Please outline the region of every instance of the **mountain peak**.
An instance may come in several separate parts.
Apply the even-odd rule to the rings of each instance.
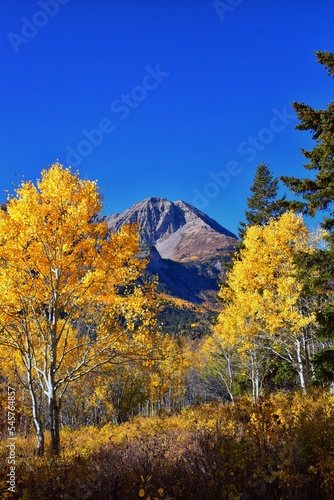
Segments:
[[[197,303],[205,301],[210,302],[215,296],[219,288],[218,281],[224,279],[222,260],[236,247],[238,240],[235,235],[193,206],[181,200],[171,202],[165,198],[157,197],[149,197],[135,204],[130,208],[121,213],[108,216],[105,219],[111,232],[117,231],[125,224],[137,223],[139,226],[142,245],[145,254],[149,250],[151,257],[148,267],[148,271],[159,276],[159,283],[173,295]]]
[[[110,231],[117,231],[125,224],[138,223],[142,241],[155,246],[161,257],[179,261],[208,258],[217,253],[227,253],[230,248],[235,246],[237,240],[236,236],[204,213],[182,200],[171,202],[164,198],[158,197],[150,197],[135,204],[120,214],[111,215],[106,217],[108,225]]]
[[[153,204],[158,203],[163,203],[165,202],[170,203],[166,198],[160,197],[149,197],[138,203],[147,203],[149,202]]]

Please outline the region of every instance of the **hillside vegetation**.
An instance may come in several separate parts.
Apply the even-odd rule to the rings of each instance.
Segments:
[[[207,404],[185,409],[176,416],[138,417],[118,426],[110,423],[100,428],[88,427],[76,430],[62,429],[62,454],[57,458],[48,457],[35,458],[32,440],[21,437],[17,443],[17,497],[27,500],[62,499],[144,499],[202,500],[259,498],[264,499],[333,499],[334,492],[334,398],[319,390],[310,392],[307,396],[297,393],[276,394],[253,403],[250,397],[243,397],[234,404]],[[6,471],[2,469],[1,484],[4,498],[8,498],[10,493],[5,493]],[[5,463],[7,452],[2,446],[1,459]]]
[[[168,500],[334,499],[334,106],[331,102],[325,110],[314,110],[305,104],[293,103],[300,122],[298,129],[311,131],[316,144],[312,151],[302,151],[309,162],[306,169],[315,171],[312,179],[281,178],[298,199],[278,198],[278,179],[274,179],[266,163],[258,165],[237,249],[227,262],[227,252],[237,240],[204,214],[182,202],[171,203],[157,199],[147,200],[130,210],[130,218],[145,213],[147,235],[155,235],[151,242],[168,252],[164,260],[156,249],[154,258],[159,277],[149,267],[149,257],[141,245],[140,224],[123,224],[121,213],[113,232],[101,214],[101,197],[96,182],[85,180],[56,161],[36,182],[24,181],[0,212],[0,426],[2,470],[0,477],[2,497],[26,500],[68,499],[131,500],[136,498]],[[306,226],[303,214],[314,215],[325,210],[327,215],[315,231]],[[334,53],[317,52],[318,61],[334,76]],[[217,268],[216,255],[216,228],[224,240],[224,261]],[[199,257],[203,244],[208,244],[209,253],[202,262]],[[190,237],[189,255],[178,253]],[[169,255],[175,242],[182,243],[175,255]],[[157,236],[154,221],[165,223]],[[225,279],[217,284],[217,273]]]

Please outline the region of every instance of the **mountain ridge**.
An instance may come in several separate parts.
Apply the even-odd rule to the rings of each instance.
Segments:
[[[118,231],[124,224],[138,223],[142,241],[155,246],[162,258],[166,258],[177,261],[188,261],[194,258],[198,258],[202,260],[205,255],[211,257],[218,249],[227,251],[236,244],[237,238],[234,234],[204,213],[191,205],[181,200],[171,202],[164,198],[154,197],[149,197],[135,204],[130,208],[120,213],[109,215],[105,217],[110,232]]]
[[[150,197],[134,204],[130,208],[120,213],[105,216],[103,220],[107,221],[109,232],[117,232],[124,224],[138,224],[141,237],[141,245],[145,254],[152,256],[148,268],[149,272],[159,276],[160,287],[168,290],[171,295],[196,303],[208,302],[214,304],[219,286],[218,282],[224,279],[223,261],[229,258],[230,253],[237,247],[238,239],[234,234],[204,213],[191,205],[181,200],[171,202],[164,198]]]

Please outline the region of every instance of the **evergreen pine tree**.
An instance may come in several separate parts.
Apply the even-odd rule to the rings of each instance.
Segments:
[[[275,179],[267,164],[261,163],[257,168],[254,179],[254,182],[250,190],[253,195],[246,199],[249,210],[245,212],[246,222],[241,222],[238,230],[240,239],[243,239],[246,230],[249,226],[256,225],[265,225],[272,217],[277,217],[283,213],[284,209],[280,202],[285,199],[277,200],[278,183],[278,179]]]
[[[323,339],[330,339],[334,337],[334,307],[333,303],[334,281],[334,103],[333,101],[324,109],[316,110],[304,103],[293,102],[293,106],[300,122],[296,127],[299,130],[306,130],[311,132],[316,144],[312,150],[301,150],[308,161],[304,166],[307,170],[314,172],[314,176],[310,178],[299,179],[294,177],[284,176],[280,178],[288,188],[293,192],[304,200],[291,202],[291,207],[311,216],[315,216],[319,211],[327,212],[321,226],[328,231],[327,246],[319,250],[310,256],[300,256],[299,261],[300,273],[304,275],[306,288],[310,294],[316,294],[321,298],[317,316],[319,324],[319,337]],[[320,374],[333,384],[334,378],[334,348],[327,348],[317,354],[314,360]],[[316,52],[318,62],[326,68],[329,76],[334,77],[334,53],[328,52]]]
[[[249,210],[245,212],[245,216],[246,222],[240,222],[238,230],[240,241],[237,247],[228,255],[228,259],[223,264],[225,274],[229,273],[232,269],[235,261],[239,259],[239,252],[243,245],[242,241],[248,227],[255,225],[264,225],[272,218],[280,216],[285,210],[285,197],[277,200],[278,182],[280,180],[274,178],[267,164],[261,162],[256,169],[253,184],[250,189],[252,196],[247,198],[247,203]],[[225,286],[222,281],[219,285]]]

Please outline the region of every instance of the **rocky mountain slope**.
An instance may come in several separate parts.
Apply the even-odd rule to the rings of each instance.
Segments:
[[[163,198],[155,198],[151,197],[133,205],[130,209],[126,210],[120,214],[111,215],[106,217],[109,229],[115,231],[125,224],[132,223],[139,223],[142,240],[155,246],[162,258],[180,262],[198,258],[202,260],[217,254],[227,252],[236,244],[236,236],[199,210],[192,206],[182,201],[171,202]]]
[[[151,197],[136,204],[122,213],[106,216],[105,219],[111,232],[119,230],[124,224],[139,223],[142,247],[152,255],[149,267],[150,272],[159,275],[160,286],[168,293],[195,303],[213,301],[218,290],[218,280],[223,279],[222,270],[222,262],[235,247],[238,241],[235,235],[202,212],[194,207],[182,201],[171,202],[163,198],[155,198]]]

